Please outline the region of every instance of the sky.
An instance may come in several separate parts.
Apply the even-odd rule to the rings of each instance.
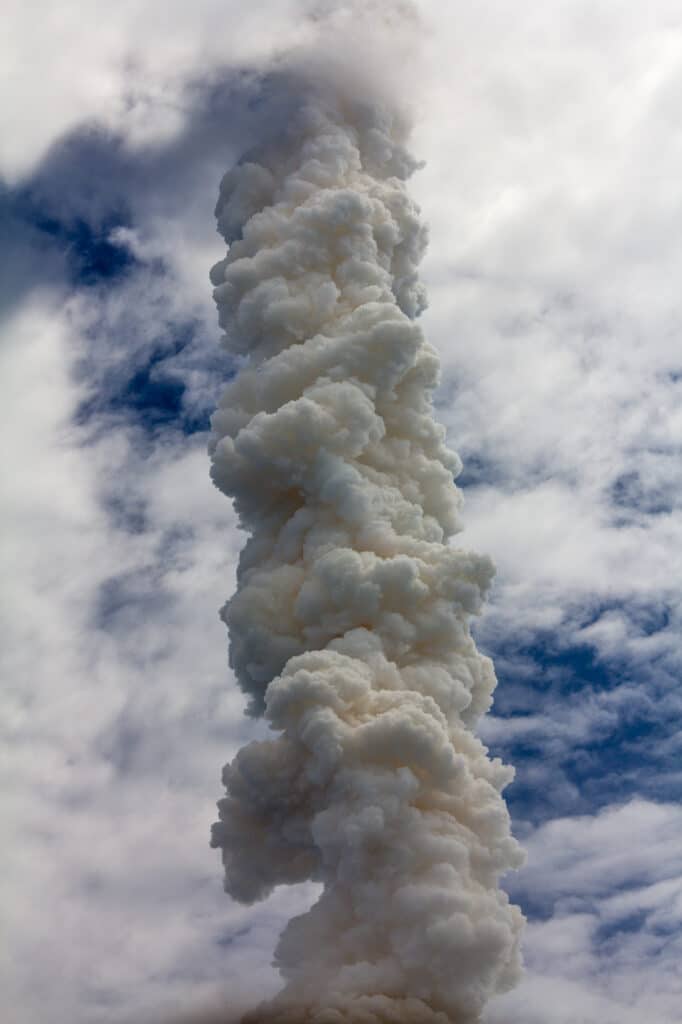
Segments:
[[[295,101],[268,68],[289,47],[309,43],[341,5],[274,0],[252,5],[225,1],[22,4],[10,0],[0,51],[5,96],[0,113],[2,448],[2,816],[0,895],[5,921],[0,978],[13,1023],[85,1024],[153,1023],[190,1007],[243,1003],[277,990],[271,952],[284,921],[311,904],[314,886],[279,889],[266,903],[244,908],[223,895],[220,859],[207,843],[224,763],[264,726],[249,719],[227,664],[227,637],[217,611],[232,592],[241,535],[229,504],[208,477],[208,418],[235,367],[223,351],[207,271],[225,253],[212,216],[221,176],[242,154],[286,120]],[[673,1024],[680,1019],[682,892],[679,583],[682,573],[682,357],[680,353],[682,16],[675,2],[421,2],[377,72],[403,93],[414,120],[412,151],[425,163],[410,184],[431,233],[422,273],[430,301],[421,323],[444,363],[436,410],[463,462],[464,530],[457,543],[493,557],[497,583],[474,633],[500,678],[494,707],[479,731],[492,752],[517,768],[506,797],[528,864],[503,883],[526,913],[525,979],[517,990],[490,1004],[485,1024]]]

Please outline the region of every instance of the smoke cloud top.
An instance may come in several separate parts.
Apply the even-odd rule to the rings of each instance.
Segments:
[[[316,905],[286,926],[274,955],[285,986],[274,1000],[246,1016],[249,1021],[474,1023],[490,997],[513,987],[520,974],[519,939],[523,918],[498,885],[500,876],[523,862],[501,794],[513,771],[490,757],[472,730],[490,705],[496,678],[490,660],[477,651],[468,624],[479,611],[494,570],[489,559],[449,545],[459,526],[460,495],[453,481],[461,464],[432,415],[431,394],[438,381],[439,359],[415,322],[426,301],[416,273],[427,235],[404,184],[417,165],[406,148],[408,125],[403,113],[376,95],[315,73],[302,82],[300,109],[280,134],[224,175],[215,215],[229,252],[211,271],[226,348],[241,364],[212,419],[212,478],[219,489],[233,498],[248,540],[241,554],[237,591],[220,613],[229,629],[232,665],[253,714],[265,714],[274,737],[246,745],[223,771],[226,792],[211,842],[223,852],[226,892],[243,903],[264,899],[277,886],[313,879],[324,886]]]

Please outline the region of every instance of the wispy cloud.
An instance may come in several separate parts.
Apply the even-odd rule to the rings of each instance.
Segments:
[[[513,893],[533,915],[526,944],[528,976],[518,993],[500,1002],[490,1017],[491,1023],[510,1019],[567,1022],[583,1018],[590,1021],[675,1021],[678,1012],[681,987],[679,973],[682,876],[680,870],[682,850],[682,813],[676,804],[657,804],[639,799],[604,809],[599,815],[554,819],[527,836],[528,864],[511,883]]]

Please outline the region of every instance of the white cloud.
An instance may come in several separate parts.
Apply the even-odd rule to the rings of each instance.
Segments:
[[[40,170],[49,147],[90,117],[117,133],[135,173],[124,180],[135,216],[123,239],[146,265],[115,287],[64,301],[64,290],[19,292],[19,284],[48,264],[31,237],[4,332],[1,369],[9,431],[3,432],[5,618],[3,711],[11,727],[3,801],[8,834],[1,875],[11,946],[3,992],[18,1024],[42,1022],[47,1006],[55,1024],[125,1021],[134,1014],[274,984],[269,958],[281,922],[311,894],[281,891],[259,911],[238,909],[220,894],[220,866],[206,845],[220,767],[247,733],[241,698],[228,683],[224,632],[216,611],[231,590],[239,539],[228,505],[209,485],[203,443],[159,429],[151,446],[138,429],[109,411],[77,429],[71,417],[106,366],[132,366],[186,316],[197,326],[193,343],[173,363],[188,385],[185,402],[202,408],[215,383],[205,357],[218,334],[205,273],[217,256],[212,214],[220,171],[243,137],[243,110],[227,127],[219,154],[190,130],[206,95],[186,80],[210,81],[222,64],[255,61],[309,32],[295,4],[150,3],[95,6],[10,5],[0,57],[12,99],[2,106],[3,174],[14,182]],[[675,721],[680,575],[680,279],[679,5],[662,0],[644,6],[604,3],[439,4],[421,3],[429,30],[414,149],[428,164],[413,181],[433,237],[424,272],[432,303],[424,327],[446,358],[441,409],[471,478],[479,459],[482,479],[466,488],[464,543],[494,556],[500,575],[486,634],[512,640],[549,629],[559,645],[586,642],[630,675],[618,692],[559,699],[509,723],[490,721],[487,738],[531,737],[550,753],[598,740],[640,700],[661,720]],[[558,908],[532,925],[526,946],[531,971],[525,985],[490,1014],[495,1024],[602,1024],[643,1020],[672,1024],[678,1014],[679,820],[672,807],[639,802],[546,824],[529,835],[531,861],[520,883]],[[560,808],[586,799],[575,782],[536,760],[527,777]],[[69,162],[54,194],[62,210],[106,201],[114,184],[103,175],[101,196],[92,200],[89,170],[69,188]],[[651,780],[629,776],[631,787],[679,782],[672,765]],[[670,737],[650,742],[669,762],[680,752]],[[91,372],[77,384],[73,361],[88,352]],[[651,608],[668,610],[651,629],[641,619]]]
[[[638,799],[624,805],[609,807],[596,816],[557,819],[542,826],[526,839],[529,861],[514,883],[515,891],[543,908],[542,916],[529,926],[526,942],[527,976],[519,990],[490,1007],[489,1023],[524,1021],[564,1024],[585,1020],[585,1024],[644,1020],[670,1024],[678,1019],[681,987],[679,973],[682,877],[680,870],[682,847],[682,812],[677,805],[654,803]]]
[[[0,171],[12,180],[29,171],[58,137],[84,121],[95,119],[113,130],[122,130],[137,147],[168,139],[184,129],[187,110],[184,94],[187,78],[214,73],[221,65],[260,64],[280,48],[296,44],[310,34],[310,23],[301,17],[301,5],[295,0],[268,0],[267,8],[245,7],[236,0],[200,0],[192,4],[151,0],[140,3],[123,2],[109,8],[104,17],[100,8],[87,3],[30,6],[11,0],[5,12],[6,27],[0,53],[7,93],[14,101],[3,105],[0,128],[6,141]]]
[[[273,983],[265,945],[297,895],[284,893],[256,916],[230,905],[221,895],[219,862],[207,843],[222,762],[252,730],[240,721],[241,699],[226,685],[225,642],[216,609],[232,587],[239,540],[231,510],[209,484],[204,444],[161,438],[148,458],[139,455],[127,426],[114,423],[98,441],[88,443],[86,430],[69,422],[82,392],[69,373],[82,339],[71,306],[46,295],[9,321],[0,364],[15,433],[4,436],[6,479],[3,576],[8,583],[3,619],[4,818],[6,842],[3,854],[2,897],[10,943],[2,964],[4,997],[18,1023],[42,1021],[48,1005],[52,1021],[127,1019],[135,1007],[153,1009],[223,992],[226,984],[241,990]],[[133,533],[108,516],[99,499],[105,484],[143,511],[144,526]],[[241,950],[224,973],[219,935],[246,928]],[[118,603],[111,595],[116,584],[123,589]]]
[[[417,125],[417,148],[433,157],[414,184],[431,225],[432,245],[425,265],[431,303],[425,324],[446,358],[442,413],[463,456],[481,457],[489,463],[483,487],[468,490],[465,540],[494,554],[502,583],[523,584],[534,596],[519,604],[518,619],[543,614],[543,606],[588,594],[663,596],[676,603],[677,555],[682,520],[676,452],[679,448],[680,362],[676,336],[681,318],[677,282],[682,254],[674,228],[681,154],[670,129],[670,112],[681,84],[675,59],[678,15],[667,3],[626,11],[605,3],[588,9],[583,4],[515,5],[513,14],[502,4],[492,3],[443,18],[427,4],[438,30],[428,42],[434,70],[429,114]]]

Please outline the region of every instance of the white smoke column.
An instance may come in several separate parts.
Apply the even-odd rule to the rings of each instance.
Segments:
[[[230,252],[211,272],[227,347],[242,363],[213,417],[212,480],[234,500],[248,539],[240,560],[237,592],[221,612],[230,632],[232,666],[256,713],[264,711],[275,738],[246,745],[223,771],[226,789],[212,843],[223,850],[226,891],[243,903],[263,899],[278,885],[313,879],[324,883],[321,897],[309,912],[291,921],[280,938],[275,958],[286,985],[274,1001],[255,1012],[253,1020],[472,1022],[478,1020],[487,998],[514,985],[520,973],[518,943],[523,917],[497,885],[501,874],[522,862],[501,794],[513,772],[488,754],[471,730],[490,705],[495,678],[491,661],[476,650],[467,623],[479,610],[494,571],[490,560],[447,545],[458,528],[459,493],[452,480],[461,467],[433,416],[430,395],[438,380],[439,360],[414,320],[425,304],[416,270],[426,235],[404,183],[416,165],[404,147],[406,125],[381,103],[359,103],[319,86],[276,140],[226,174],[215,214]]]

